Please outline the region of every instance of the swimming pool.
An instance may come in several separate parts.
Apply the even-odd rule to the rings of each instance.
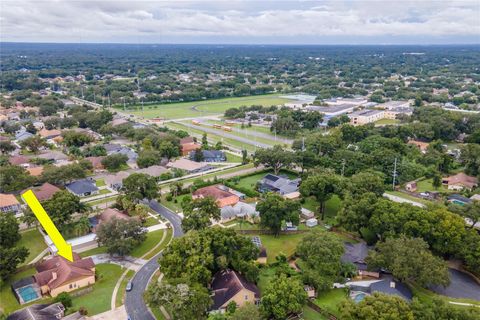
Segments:
[[[35,300],[39,298],[40,298],[37,292],[33,286],[32,285],[28,285],[30,286],[27,286],[17,289],[17,291],[19,295],[25,303]]]
[[[364,300],[364,299],[367,295],[368,294],[361,292],[357,292],[359,293],[355,293],[352,297],[352,298],[356,304],[357,303],[358,303]]]

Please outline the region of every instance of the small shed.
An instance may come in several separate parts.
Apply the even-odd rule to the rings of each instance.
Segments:
[[[318,220],[316,218],[313,218],[306,220],[306,226],[309,227],[313,227],[318,225]]]

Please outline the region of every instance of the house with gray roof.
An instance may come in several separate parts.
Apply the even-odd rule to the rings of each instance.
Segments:
[[[84,197],[94,195],[99,193],[99,190],[93,181],[89,179],[84,179],[82,180],[78,180],[68,184],[65,186],[68,191],[75,195],[80,197]]]
[[[189,156],[190,160],[195,161],[195,156],[196,152],[202,152],[203,156],[203,161],[206,162],[224,162],[226,161],[226,157],[225,152],[218,150],[195,150],[190,152]]]
[[[64,315],[65,309],[62,303],[58,302],[51,304],[34,304],[27,307],[14,312],[7,317],[7,320],[55,320],[62,319]]]
[[[15,140],[18,142],[20,142],[34,136],[32,133],[26,131],[22,131],[15,135]]]
[[[290,179],[286,176],[279,176],[272,174],[268,174],[259,181],[259,186],[258,188],[260,192],[275,192],[281,195],[286,195],[291,194],[295,192],[298,192],[301,179],[299,178],[294,179]]]

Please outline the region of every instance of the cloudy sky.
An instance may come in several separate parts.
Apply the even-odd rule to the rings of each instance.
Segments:
[[[1,0],[0,16],[0,40],[20,42],[67,42],[168,43],[265,44],[431,44],[480,43],[480,0],[415,0],[409,1],[385,0],[288,1],[276,0],[264,1],[242,0],[192,1],[136,1],[112,0],[108,1],[80,0]]]

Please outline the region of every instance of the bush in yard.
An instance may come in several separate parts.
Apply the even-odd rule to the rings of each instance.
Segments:
[[[67,309],[71,307],[72,305],[72,299],[69,293],[63,292],[56,297],[54,301],[62,303],[63,306]]]

